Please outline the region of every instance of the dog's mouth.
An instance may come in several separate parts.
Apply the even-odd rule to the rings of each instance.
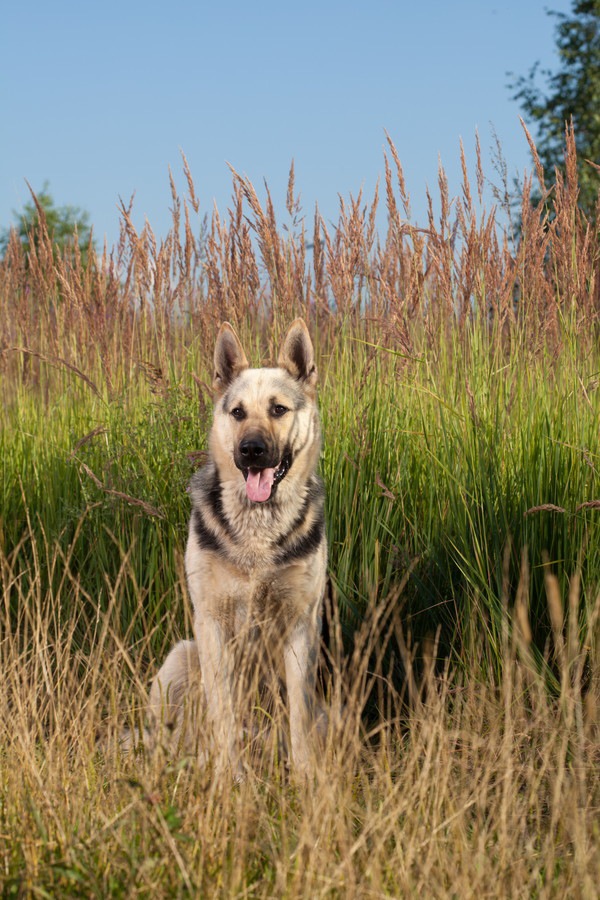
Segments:
[[[277,467],[266,467],[260,468],[254,467],[242,468],[242,472],[246,483],[246,494],[249,500],[253,502],[264,502],[270,499],[277,486],[287,474],[291,465],[291,455],[286,453]]]

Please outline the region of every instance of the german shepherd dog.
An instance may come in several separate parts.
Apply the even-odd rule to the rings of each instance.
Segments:
[[[193,607],[194,640],[180,642],[169,654],[151,686],[150,715],[156,724],[166,725],[182,741],[182,714],[193,681],[201,682],[199,714],[205,716],[215,746],[237,776],[243,775],[240,741],[259,688],[266,683],[276,690],[286,686],[292,766],[306,772],[314,753],[314,733],[320,726],[315,690],[323,601],[327,580],[327,548],[324,524],[324,488],[316,470],[321,448],[320,420],[316,404],[317,373],[312,343],[303,319],[292,323],[279,354],[277,368],[251,368],[237,335],[228,323],[221,325],[214,353],[214,419],[209,438],[209,461],[193,475],[190,485],[192,508],[185,562],[187,581]]]

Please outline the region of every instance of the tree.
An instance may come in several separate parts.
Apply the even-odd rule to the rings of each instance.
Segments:
[[[566,124],[573,123],[577,150],[580,193],[579,204],[589,218],[594,220],[600,184],[600,173],[594,165],[600,164],[600,0],[573,0],[571,15],[551,11],[547,13],[557,18],[556,43],[560,64],[558,71],[540,70],[538,61],[534,64],[528,76],[522,76],[512,83],[513,98],[520,102],[528,126],[535,125],[537,150],[545,172],[545,179],[548,185],[553,184],[555,167],[560,167],[564,150]],[[537,85],[537,74],[544,76],[546,91]]]
[[[36,245],[43,234],[42,221],[55,251],[62,252],[74,247],[76,237],[83,261],[86,261],[92,233],[88,213],[78,207],[67,205],[58,207],[49,191],[49,187],[46,182],[38,195],[32,192],[32,200],[26,203],[21,212],[13,211],[13,215],[17,223],[0,233],[0,258],[5,255],[12,233],[16,234],[26,253],[30,251],[32,244]]]

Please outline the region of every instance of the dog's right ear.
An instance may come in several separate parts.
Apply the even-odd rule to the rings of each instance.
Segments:
[[[294,378],[301,381],[307,393],[313,397],[316,389],[317,373],[314,357],[314,350],[306,324],[302,319],[297,318],[289,328],[279,355],[278,365],[283,368]]]
[[[230,324],[226,322],[221,325],[216,342],[214,356],[214,367],[213,390],[217,396],[222,395],[228,386],[237,375],[249,366],[246,356],[238,337]]]

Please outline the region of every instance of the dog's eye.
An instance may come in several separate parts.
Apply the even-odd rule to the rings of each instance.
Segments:
[[[274,417],[282,417],[287,411],[288,413],[288,408],[280,404],[275,404],[271,409],[271,415]]]
[[[245,410],[241,407],[236,407],[231,410],[231,415],[237,420],[241,420],[245,418]]]

